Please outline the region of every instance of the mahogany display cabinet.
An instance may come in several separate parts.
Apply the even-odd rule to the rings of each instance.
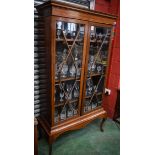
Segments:
[[[104,99],[104,88],[106,87],[107,77],[109,71],[108,66],[110,58],[110,52],[112,47],[113,33],[113,26],[117,17],[107,14],[72,6],[68,4],[52,1],[36,7],[42,19],[42,23],[41,24],[45,35],[44,42],[46,54],[45,64],[47,70],[46,74],[47,74],[46,79],[47,83],[46,88],[48,96],[47,102],[42,105],[43,109],[39,118],[38,119],[40,124],[47,134],[49,138],[49,143],[52,143],[58,136],[67,131],[79,129],[85,126],[93,120],[99,118],[103,120],[107,117],[107,112],[103,109]]]

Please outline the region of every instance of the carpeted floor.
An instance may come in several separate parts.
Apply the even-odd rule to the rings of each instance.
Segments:
[[[96,120],[91,123],[84,128],[79,130],[73,131],[66,133],[65,134],[60,136],[53,145],[53,150],[52,155],[119,155],[120,153],[120,132],[119,125],[114,122],[110,119],[107,119],[104,125],[104,132],[101,132],[99,128],[100,120]],[[44,138],[43,138],[39,140],[39,155],[48,155],[48,144],[46,139]]]

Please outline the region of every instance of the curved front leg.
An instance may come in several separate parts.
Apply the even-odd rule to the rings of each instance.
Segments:
[[[106,118],[103,118],[100,124],[100,129],[102,133],[104,131],[103,127],[104,121],[105,123]]]
[[[52,155],[52,146],[53,140],[52,142],[52,137],[49,137],[49,155]]]
[[[52,143],[50,143],[49,146],[49,155],[52,155]]]

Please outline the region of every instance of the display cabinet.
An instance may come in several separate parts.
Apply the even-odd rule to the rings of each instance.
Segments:
[[[41,112],[39,122],[46,132],[49,138],[49,143],[51,143],[61,134],[67,131],[78,129],[86,125],[93,120],[97,118],[103,119],[107,117],[107,112],[103,109],[104,99],[104,89],[106,85],[109,69],[108,69],[113,36],[113,25],[116,20],[115,16],[110,15],[71,6],[68,4],[64,4],[53,1],[37,7],[37,8],[44,21],[43,25],[45,36],[45,42],[44,42],[46,53],[46,58],[45,62],[47,70],[47,78],[48,84],[46,88],[48,95],[48,101],[43,105],[45,110]]]

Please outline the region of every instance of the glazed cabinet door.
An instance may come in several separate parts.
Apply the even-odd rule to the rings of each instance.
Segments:
[[[103,92],[105,87],[106,81],[107,70],[111,41],[111,34],[112,26],[90,24],[89,26],[89,30],[88,39],[89,37],[87,52],[85,70],[85,79],[84,86],[82,110],[82,114],[84,114],[92,111],[101,107],[102,106],[103,96]]]
[[[85,22],[79,20],[75,20],[66,18],[56,17],[52,17],[52,44],[53,42],[52,49],[52,64],[53,68],[52,75],[54,77],[52,81],[52,85],[54,85],[53,92],[54,92],[52,98],[53,102],[52,103],[52,109],[53,115],[52,123],[54,126],[71,119],[79,116],[80,114],[81,103],[82,97],[83,82],[84,74],[84,69],[86,52],[87,34],[88,24]]]

